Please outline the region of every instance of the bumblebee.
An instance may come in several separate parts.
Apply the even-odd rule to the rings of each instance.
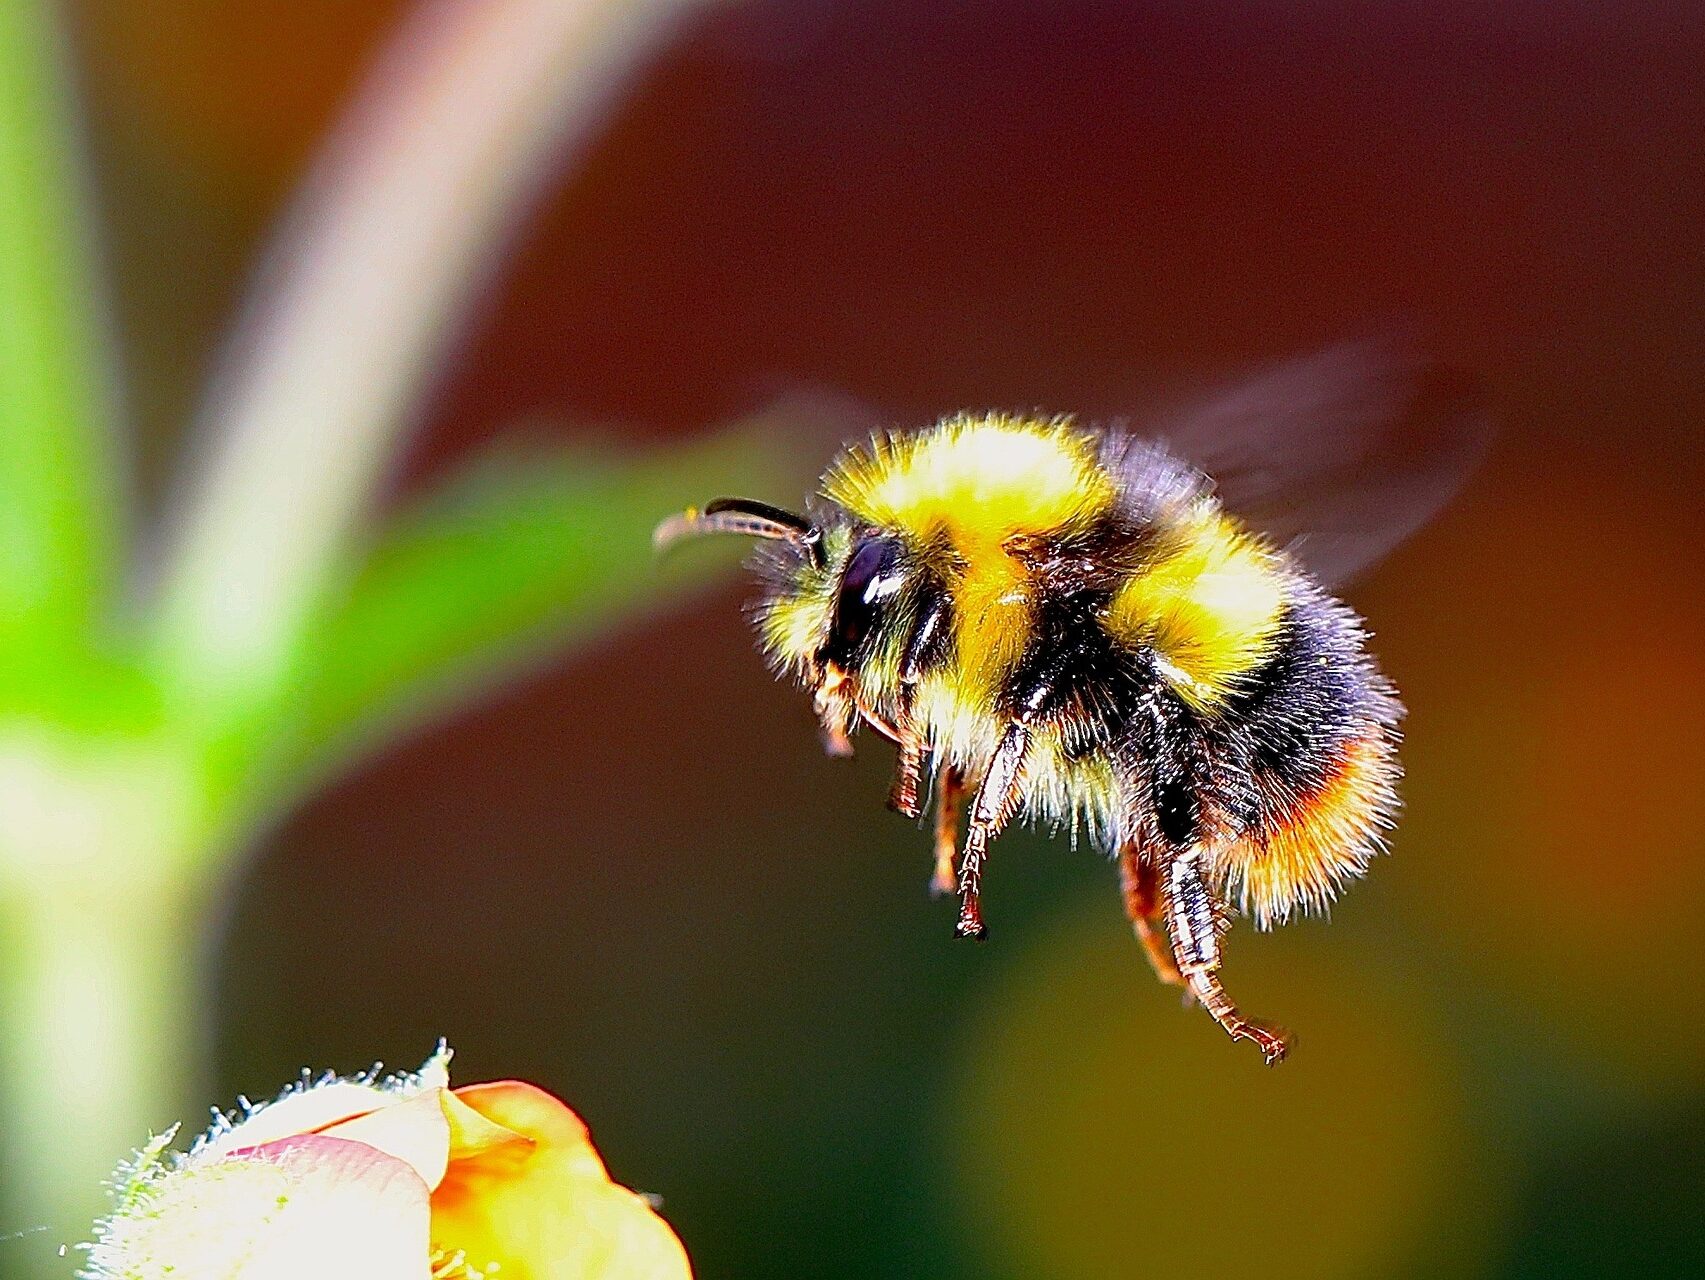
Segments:
[[[934,791],[934,890],[959,895],[958,936],[985,937],[981,895],[992,840],[1018,815],[1084,834],[1118,863],[1125,911],[1159,979],[1183,987],[1234,1040],[1252,1040],[1270,1065],[1286,1056],[1289,1035],[1240,1011],[1220,981],[1222,938],[1235,912],[1264,929],[1326,906],[1382,850],[1397,811],[1399,698],[1370,655],[1363,620],[1329,593],[1420,525],[1448,498],[1482,450],[1485,422],[1465,384],[1383,350],[1348,346],[1287,365],[1144,432],[1082,426],[1067,417],[959,413],[919,432],[882,435],[837,457],[804,515],[752,500],[722,498],[662,522],[654,538],[660,547],[689,535],[732,532],[762,539],[753,563],[765,587],[755,617],[767,659],[811,693],[829,752],[847,755],[855,728],[868,725],[897,748],[890,807],[914,819]]]

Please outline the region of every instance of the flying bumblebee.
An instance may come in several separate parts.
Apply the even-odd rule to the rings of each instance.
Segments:
[[[896,744],[890,807],[913,818],[934,789],[934,889],[959,895],[958,935],[985,937],[981,897],[990,843],[1017,814],[1083,832],[1118,862],[1126,913],[1160,980],[1184,987],[1234,1040],[1252,1040],[1270,1065],[1286,1056],[1289,1035],[1243,1014],[1220,983],[1221,940],[1234,910],[1264,929],[1325,906],[1380,851],[1397,809],[1399,699],[1367,651],[1363,621],[1329,592],[1413,531],[1446,501],[1483,451],[1485,421],[1464,385],[1381,349],[1348,346],[1284,366],[1143,434],[1083,427],[1068,418],[962,413],[916,433],[886,435],[841,453],[804,516],[748,499],[720,499],[659,524],[659,548],[687,535],[733,532],[764,540],[753,561],[765,587],[756,617],[766,657],[811,692],[828,750],[845,755],[861,722]]]

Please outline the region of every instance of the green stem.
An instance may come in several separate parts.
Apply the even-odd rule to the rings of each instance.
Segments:
[[[7,0],[0,4],[0,635],[52,642],[87,631],[113,584],[120,520],[113,451],[115,411],[112,370],[90,256],[91,220],[78,162],[81,152],[52,9],[44,0]]]
[[[101,883],[13,885],[5,900],[0,970],[0,1108],[7,1193],[4,1222],[45,1228],[53,1243],[86,1241],[93,1218],[105,1210],[102,1184],[129,1150],[184,1117],[196,1118],[184,1108],[198,1091],[202,998],[191,904],[200,898],[171,883],[142,884],[116,877]]]
[[[182,757],[147,735],[96,738],[13,721],[0,731],[0,1165],[7,1193],[0,1228],[46,1228],[54,1243],[87,1240],[91,1219],[103,1209],[101,1186],[120,1158],[155,1131],[195,1114],[184,1109],[197,1093],[203,1023],[195,923],[209,892],[190,852],[199,811],[191,773]],[[37,1259],[42,1251],[14,1243],[9,1253]],[[41,1275],[65,1275],[45,1257]],[[4,1274],[29,1274],[8,1259]]]

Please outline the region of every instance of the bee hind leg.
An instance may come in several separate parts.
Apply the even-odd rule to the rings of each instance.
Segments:
[[[1196,970],[1184,973],[1191,993],[1215,1019],[1233,1040],[1250,1040],[1260,1050],[1267,1065],[1276,1065],[1286,1057],[1294,1039],[1291,1034],[1273,1025],[1248,1018],[1241,1014],[1213,971]]]
[[[1014,722],[1009,724],[992,758],[971,807],[968,829],[958,875],[961,908],[955,931],[958,936],[979,939],[987,936],[980,908],[981,875],[988,844],[1003,829],[1017,808],[1018,792],[1031,733],[1025,724]]]
[[[1161,901],[1160,870],[1154,864],[1141,858],[1138,844],[1132,840],[1120,843],[1118,854],[1122,892],[1126,913],[1134,932],[1159,980],[1165,985],[1184,986],[1185,982],[1164,932],[1164,913]]]
[[[1224,912],[1200,873],[1195,852],[1177,855],[1166,868],[1165,913],[1176,966],[1190,992],[1233,1040],[1250,1040],[1260,1049],[1268,1066],[1282,1061],[1293,1042],[1289,1034],[1276,1027],[1244,1016],[1225,990],[1217,975],[1221,963],[1219,937],[1225,926]]]

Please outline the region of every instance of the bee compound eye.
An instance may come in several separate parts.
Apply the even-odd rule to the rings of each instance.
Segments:
[[[859,646],[876,625],[886,601],[904,585],[904,575],[900,568],[900,547],[891,539],[871,538],[859,543],[851,553],[838,590],[832,631],[829,658],[844,662],[851,659]]]

